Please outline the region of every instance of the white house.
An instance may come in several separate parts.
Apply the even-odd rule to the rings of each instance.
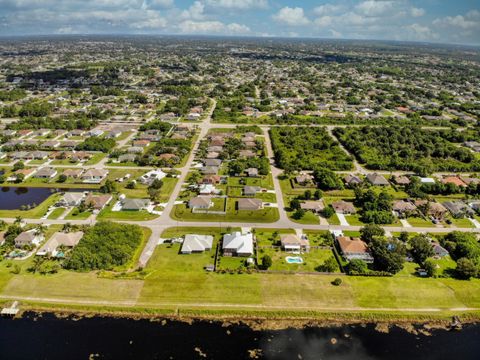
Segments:
[[[32,230],[25,231],[21,233],[15,238],[14,243],[15,241],[15,246],[20,248],[21,247],[34,245],[37,246],[43,241],[44,237],[41,233],[37,233],[36,229],[30,229]]]
[[[198,253],[211,250],[213,243],[213,236],[207,235],[203,235],[190,234],[186,235],[181,249],[181,253],[184,254]]]
[[[160,169],[156,169],[158,170],[152,170],[143,175],[139,178],[139,180],[142,184],[149,185],[155,180],[160,180],[166,177],[167,174]]]
[[[224,256],[238,256],[247,257],[253,255],[253,234],[249,232],[244,234],[240,232],[233,232],[232,234],[224,234],[222,247]]]

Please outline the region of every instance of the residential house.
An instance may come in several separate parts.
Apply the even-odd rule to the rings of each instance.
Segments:
[[[442,204],[435,202],[430,202],[426,200],[417,200],[416,202],[415,200],[415,205],[422,210],[425,214],[425,215],[429,216],[435,220],[438,221],[443,221],[448,211]]]
[[[412,203],[407,201],[401,200],[396,200],[398,201],[394,201],[392,209],[396,214],[399,217],[407,217],[416,211],[416,206]]]
[[[49,154],[48,152],[42,151],[34,151],[30,154],[33,159],[38,160],[43,160],[47,158],[48,158]]]
[[[218,174],[219,170],[219,168],[214,166],[205,166],[200,169],[200,172],[204,175],[214,175]]]
[[[36,229],[30,229],[32,230],[25,231],[19,234],[14,240],[15,245],[17,248],[21,248],[27,246],[38,246],[44,239],[44,238],[43,234],[39,233],[38,233]]]
[[[257,177],[259,176],[259,172],[257,168],[249,168],[245,170],[245,174],[246,173],[248,177]]]
[[[122,205],[122,210],[129,211],[140,211],[146,209],[150,204],[150,200],[146,199],[140,199],[126,198],[121,201]]]
[[[78,232],[71,232],[67,233],[59,232],[54,233],[50,239],[37,251],[36,255],[41,256],[64,257],[63,251],[59,251],[59,247],[71,249],[75,247],[80,241],[84,234],[84,233],[80,231]]]
[[[432,246],[434,252],[434,256],[439,257],[441,258],[449,255],[449,252],[439,244],[433,241]]]
[[[48,149],[52,149],[56,148],[60,146],[60,142],[55,140],[50,140],[52,141],[47,141],[43,143],[42,142],[42,147]]]
[[[66,192],[60,202],[60,206],[68,206],[66,207],[76,206],[80,205],[84,197],[84,193],[80,192]]]
[[[214,167],[219,168],[221,166],[222,162],[222,160],[220,159],[205,159],[203,162],[205,167]]]
[[[80,177],[84,170],[82,169],[66,169],[63,173],[64,176],[75,178],[75,179]]]
[[[210,184],[201,184],[199,187],[199,194],[202,195],[210,195],[217,194],[218,192],[214,185]]]
[[[118,161],[121,163],[128,162],[134,162],[136,160],[137,156],[134,154],[123,154],[118,157]]]
[[[243,191],[243,195],[246,196],[255,196],[260,190],[261,192],[261,188],[257,186],[244,186]]]
[[[38,169],[34,176],[35,178],[50,179],[54,178],[57,174],[57,170],[53,168],[48,167],[45,167]]]
[[[263,203],[261,199],[251,198],[242,198],[244,199],[239,199],[237,202],[238,210],[259,210],[263,208]]]
[[[91,193],[89,193],[85,199],[84,202],[87,207],[91,207],[96,210],[100,210],[104,208],[112,199],[112,196],[108,194],[102,195],[95,195]]]
[[[188,207],[194,210],[196,209],[200,209],[204,210],[208,209],[213,206],[212,197],[210,196],[198,196],[189,200],[188,205]]]
[[[307,252],[310,250],[310,244],[308,239],[304,236],[300,237],[294,234],[281,234],[280,237],[281,246],[284,251],[291,252],[298,252],[302,251]]]
[[[72,154],[70,158],[72,162],[84,161],[89,159],[93,156],[91,154],[83,151],[77,151]]]
[[[140,154],[144,152],[142,151],[144,151],[142,147],[132,146],[127,148],[127,153],[136,154]]]
[[[85,183],[92,183],[97,184],[101,182],[106,178],[108,174],[108,170],[102,169],[87,169],[81,176],[82,181]]]
[[[305,201],[300,204],[301,209],[305,210],[306,211],[310,211],[314,213],[314,214],[318,214],[322,212],[325,208],[325,207],[324,203],[322,199],[318,200],[313,200]]]
[[[332,206],[336,213],[344,214],[346,215],[355,214],[356,212],[355,206],[351,202],[347,202],[343,200],[332,202]]]
[[[213,245],[213,236],[207,235],[188,234],[186,235],[181,248],[180,253],[185,254],[200,253],[211,250]]]
[[[204,176],[201,182],[203,184],[207,184],[216,185],[222,182],[222,177],[218,175],[207,175],[205,176]]]
[[[239,157],[242,158],[252,158],[257,156],[256,153],[250,150],[240,150],[239,153]]]
[[[461,201],[447,201],[443,203],[443,206],[451,213],[454,218],[461,218],[466,216],[468,217],[473,215],[474,213],[473,209],[471,209],[468,205]]]
[[[155,169],[157,170],[152,170],[141,176],[139,179],[140,182],[145,185],[150,185],[156,180],[161,180],[167,176],[167,174],[160,169]]]
[[[359,185],[362,183],[362,179],[356,175],[350,174],[344,178],[345,184],[351,187],[353,187]]]
[[[312,175],[308,174],[302,174],[295,176],[295,182],[300,185],[303,186],[309,185],[313,184],[314,177]]]
[[[405,186],[410,184],[411,182],[409,178],[405,176],[401,175],[402,176],[394,176],[393,179],[394,183],[400,186]]]
[[[366,177],[367,181],[371,183],[372,185],[377,186],[388,186],[389,184],[389,182],[381,175],[377,173],[371,173],[373,174],[368,174]]]
[[[461,179],[457,176],[449,176],[442,178],[441,182],[444,184],[453,184],[459,187],[467,187],[467,184]]]
[[[367,244],[359,238],[354,238],[343,236],[338,236],[336,240],[340,248],[342,255],[346,260],[350,261],[355,259],[362,260],[368,263],[372,263],[374,259],[368,250]]]
[[[224,256],[234,256],[247,257],[253,255],[253,234],[249,232],[244,234],[240,232],[232,232],[234,233],[224,235],[223,238],[222,248]]]

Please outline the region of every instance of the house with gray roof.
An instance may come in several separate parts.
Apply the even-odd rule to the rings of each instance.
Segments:
[[[182,245],[181,252],[183,254],[201,253],[202,252],[209,251],[212,249],[213,241],[213,236],[207,235],[188,234],[186,235]]]

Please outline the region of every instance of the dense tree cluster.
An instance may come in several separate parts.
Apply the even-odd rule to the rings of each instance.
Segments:
[[[136,225],[122,224],[110,222],[100,222],[88,229],[79,243],[73,250],[64,264],[66,268],[80,271],[101,270],[110,270],[117,266],[124,265],[130,261],[142,240],[142,232],[140,227]]]
[[[393,197],[385,191],[378,193],[371,188],[367,189],[355,188],[355,205],[361,208],[361,220],[366,223],[381,224],[390,224],[394,222],[394,217],[392,213],[392,203]]]
[[[340,147],[338,143],[330,136],[325,128],[291,127],[275,127],[270,130],[270,134],[275,155],[276,162],[279,166],[287,171],[304,170],[313,170],[316,168],[325,168],[333,170],[350,170],[352,167],[352,160]]]
[[[376,170],[399,170],[414,171],[420,174],[427,174],[437,171],[475,171],[480,170],[480,163],[468,149],[456,146],[444,139],[444,132],[422,129],[418,127],[403,127],[397,126],[373,127],[368,126],[359,128],[335,128],[334,133],[349,151],[356,156],[361,163],[365,163],[368,168]]]
[[[91,151],[97,151],[105,153],[109,152],[115,147],[116,143],[114,139],[110,139],[94,137],[87,138],[81,143],[76,146],[76,150]]]

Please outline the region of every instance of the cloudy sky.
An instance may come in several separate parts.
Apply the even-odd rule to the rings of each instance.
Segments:
[[[480,0],[474,0],[304,0],[118,0],[0,0],[0,35],[57,34],[193,34],[253,36],[309,37],[360,39],[384,39],[480,45]]]

